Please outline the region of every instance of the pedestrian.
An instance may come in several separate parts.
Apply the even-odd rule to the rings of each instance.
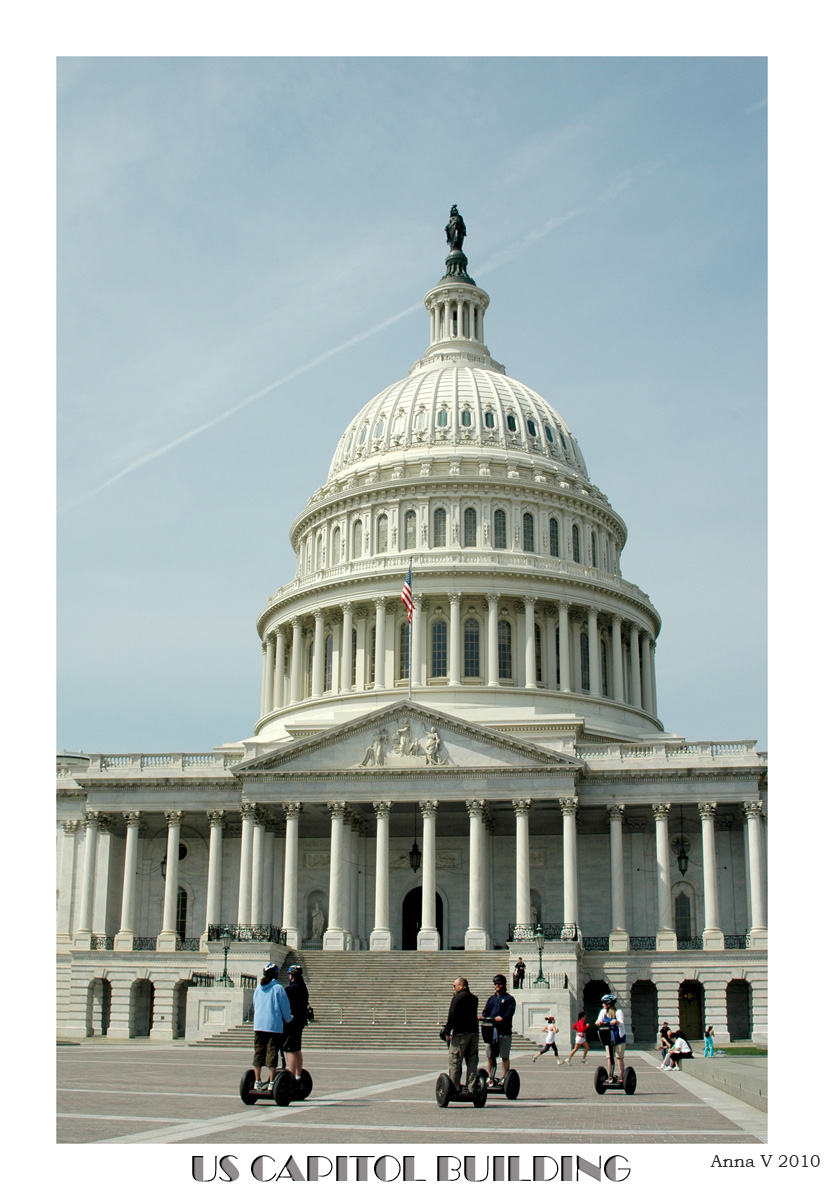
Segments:
[[[674,1035],[674,1043],[669,1053],[670,1065],[664,1069],[671,1070],[681,1070],[680,1062],[684,1059],[689,1059],[693,1058],[693,1052],[691,1047],[680,1028]]]
[[[523,958],[519,956],[513,968],[513,990],[522,989],[525,976],[526,968]]]
[[[715,1057],[713,1033],[713,1026],[709,1024],[705,1026],[704,1035],[704,1057]]]
[[[467,1090],[474,1090],[477,1078],[478,1054],[478,998],[470,992],[467,978],[459,977],[453,983],[453,994],[446,1023],[442,1031],[442,1036],[449,1046],[449,1075],[455,1087],[460,1090],[461,1077],[464,1060],[467,1068]]]
[[[578,1017],[572,1028],[575,1035],[575,1043],[568,1057],[563,1061],[563,1065],[568,1065],[580,1047],[583,1047],[582,1063],[585,1063],[589,1050],[589,1045],[586,1035],[587,1027],[585,1013],[583,1010],[579,1012]]]
[[[545,1045],[533,1058],[533,1063],[545,1053],[552,1049],[556,1059],[556,1064],[560,1064],[561,1061],[558,1055],[558,1050],[556,1040],[558,1029],[553,1015],[547,1015],[547,1025],[543,1026],[546,1034]]]
[[[492,1022],[492,1026],[486,1025],[486,1029],[491,1035],[487,1043],[487,1071],[490,1079],[494,1077],[496,1059],[500,1056],[503,1074],[509,1070],[512,1035],[512,1023],[517,1001],[506,991],[506,979],[501,973],[493,976],[494,993],[488,999],[481,1015],[482,1023]]]
[[[266,966],[253,995],[254,1019],[254,1054],[253,1063],[255,1079],[254,1091],[270,1090],[275,1076],[279,1052],[284,1039],[284,1025],[291,1020],[292,1012],[284,989],[277,981],[279,970],[278,964],[270,962]],[[261,1080],[261,1069],[265,1065],[270,1073],[268,1082]]]
[[[656,1048],[661,1050],[661,1054],[662,1060],[666,1060],[673,1043],[674,1039],[666,1020],[662,1025],[659,1032],[659,1042]]]

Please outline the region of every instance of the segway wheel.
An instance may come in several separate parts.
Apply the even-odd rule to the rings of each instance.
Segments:
[[[250,1069],[245,1072],[242,1077],[240,1082],[239,1093],[242,1102],[247,1105],[254,1105],[259,1097],[253,1090],[255,1081],[254,1071]]]
[[[293,1101],[300,1101],[305,1100],[311,1093],[313,1086],[313,1081],[309,1072],[303,1069],[299,1083],[294,1080],[293,1089]]]
[[[624,1075],[624,1090],[626,1094],[631,1095],[635,1093],[637,1085],[637,1078],[636,1073],[631,1066],[626,1068]]]
[[[609,1077],[606,1068],[600,1066],[596,1069],[594,1085],[596,1092],[601,1096],[606,1090],[606,1082]]]
[[[287,1071],[281,1071],[276,1074],[271,1094],[272,1098],[277,1106],[288,1106],[293,1098],[294,1084],[293,1076]]]
[[[453,1095],[454,1089],[450,1075],[443,1073],[437,1077],[435,1093],[438,1106],[444,1108],[448,1106]]]
[[[503,1081],[503,1090],[505,1097],[509,1100],[516,1100],[519,1094],[521,1083],[519,1074],[516,1069],[511,1069],[506,1072]]]
[[[487,1083],[488,1087],[489,1076],[487,1070],[484,1068],[480,1068],[477,1073],[477,1079],[484,1079]]]
[[[483,1078],[479,1074],[476,1080],[473,1096],[473,1105],[477,1108],[484,1107],[486,1103],[488,1094],[487,1085],[487,1080]]]

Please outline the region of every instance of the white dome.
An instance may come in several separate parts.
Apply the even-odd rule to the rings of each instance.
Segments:
[[[586,466],[578,445],[567,424],[547,401],[535,391],[497,369],[454,360],[418,364],[406,378],[389,386],[368,402],[347,427],[334,453],[329,474],[330,480],[364,464],[367,460],[400,454],[406,459],[418,450],[428,457],[440,450],[451,456],[463,449],[476,455],[481,447],[516,458],[544,459],[587,478]]]

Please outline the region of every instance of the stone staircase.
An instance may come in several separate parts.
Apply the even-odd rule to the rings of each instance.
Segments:
[[[499,972],[510,978],[507,951],[409,952],[341,952],[312,950],[291,954],[287,960],[301,962],[316,1020],[304,1029],[303,1049],[369,1049],[389,1034],[393,1049],[442,1048],[438,1033],[448,1014],[454,978],[465,975],[474,994],[479,998],[479,1012],[493,991],[492,976]],[[248,1022],[212,1036],[195,1044],[222,1047],[252,1048],[253,1026]],[[533,1042],[515,1033],[512,1049],[536,1049]]]

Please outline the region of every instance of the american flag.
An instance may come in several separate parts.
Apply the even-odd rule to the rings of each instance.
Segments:
[[[412,580],[411,561],[409,567],[407,574],[401,593],[401,600],[407,610],[408,618],[408,622],[412,622],[412,613],[415,607],[412,598]]]

